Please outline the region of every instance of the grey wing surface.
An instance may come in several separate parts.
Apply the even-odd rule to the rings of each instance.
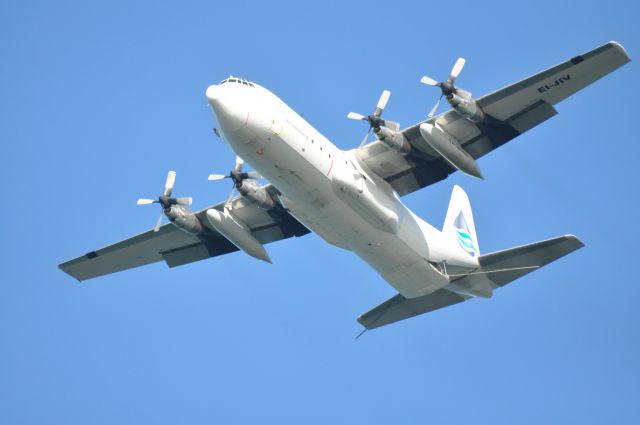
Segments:
[[[466,276],[462,279],[489,279],[495,287],[501,287],[578,249],[585,245],[574,235],[566,235],[551,239],[513,248],[482,255],[478,258],[480,266],[479,273]]]
[[[452,110],[404,129],[403,134],[414,149],[412,153],[406,156],[399,155],[379,141],[373,142],[357,150],[356,155],[370,170],[388,182],[398,194],[404,195],[444,179],[456,170],[429,145],[420,134],[419,127],[423,122],[436,123],[459,142],[462,147],[475,159],[479,158],[555,115],[558,111],[552,106],[630,61],[625,49],[617,42],[610,42],[600,47],[482,97],[477,100],[487,116],[484,122],[477,124],[465,119],[457,112]]]
[[[164,261],[169,267],[173,267],[237,251],[237,247],[209,226],[206,217],[206,210],[213,208],[222,211],[226,201],[195,213],[207,228],[206,234],[198,235],[189,234],[168,223],[162,226],[157,233],[151,230],[60,264],[60,269],[80,281],[160,261]],[[237,197],[232,200],[232,213],[249,227],[253,237],[264,244],[295,236],[302,236],[310,231],[300,223],[283,208],[267,211],[260,208],[255,204],[241,197]],[[275,190],[271,185],[267,190]]]
[[[584,246],[574,235],[567,235],[518,247],[479,256],[480,268],[455,281],[458,286],[472,285],[480,280],[489,280],[493,287],[501,287],[580,248]],[[443,288],[425,296],[408,299],[398,294],[359,317],[357,321],[369,330],[465,301],[471,297],[455,293]]]
[[[445,289],[440,289],[432,293],[421,297],[413,298],[406,298],[402,295],[398,294],[364,314],[357,318],[358,322],[367,329],[374,329],[389,324],[422,314],[465,301],[468,297],[462,296]]]

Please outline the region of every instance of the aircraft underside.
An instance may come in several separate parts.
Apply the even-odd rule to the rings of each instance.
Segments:
[[[436,116],[439,100],[425,120],[401,130],[400,124],[381,117],[391,93],[384,90],[373,113],[366,115],[350,112],[348,118],[368,123],[369,129],[359,146],[347,151],[340,150],[268,89],[234,76],[208,88],[206,95],[221,128],[216,131],[238,155],[235,166],[228,174],[211,174],[209,180],[231,179],[239,195],[196,212],[190,211],[191,197],[172,197],[176,174],[169,171],[163,193],[156,199],[138,199],[138,205],[159,204],[163,211],[154,229],[61,264],[60,268],[80,281],[159,261],[174,267],[240,250],[258,260],[272,261],[264,245],[286,238],[303,236],[312,230],[330,244],[352,251],[374,269],[400,293],[357,319],[367,330],[477,297],[491,297],[495,289],[584,246],[574,235],[566,235],[493,253],[481,254],[469,200],[462,188],[454,186],[442,230],[436,229],[409,210],[401,201],[401,197],[442,180],[457,171],[483,179],[478,159],[556,115],[556,104],[630,61],[622,45],[611,42],[477,99],[455,84],[466,60],[459,58],[446,81],[439,82],[425,75],[420,82],[439,88],[452,109]],[[257,171],[243,171],[244,159]],[[161,225],[165,215],[172,224]],[[259,184],[263,176],[272,184]],[[372,132],[377,140],[366,143]]]

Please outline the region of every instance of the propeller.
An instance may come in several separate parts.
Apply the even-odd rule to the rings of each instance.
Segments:
[[[163,193],[156,199],[139,198],[136,205],[147,205],[156,203],[160,204],[163,210],[154,227],[154,231],[157,232],[161,225],[163,216],[166,209],[170,208],[171,205],[191,205],[192,201],[192,197],[185,197],[175,198],[171,197],[176,177],[176,171],[169,171],[166,179]]]
[[[456,87],[454,83],[460,74],[465,64],[465,58],[458,58],[453,67],[447,80],[443,82],[439,82],[427,76],[423,76],[420,81],[424,84],[439,87],[442,93],[435,105],[429,112],[428,117],[432,117],[439,107],[442,97],[446,96],[449,99],[454,94],[455,94],[467,100],[471,99],[471,93],[465,90]]]
[[[211,181],[217,181],[222,180],[228,178],[233,181],[233,186],[230,193],[226,204],[230,209],[231,202],[233,195],[235,189],[239,189],[242,185],[243,180],[247,179],[258,180],[262,178],[262,175],[256,171],[242,172],[242,168],[244,164],[244,162],[240,156],[236,156],[235,167],[230,171],[228,175],[218,174],[213,174],[209,175],[208,180]]]
[[[367,132],[361,142],[359,146],[360,147],[364,145],[369,137],[372,130],[386,124],[385,120],[381,119],[381,115],[389,100],[391,92],[387,90],[384,90],[381,95],[377,104],[376,108],[372,114],[367,116],[357,113],[353,112],[349,112],[347,116],[349,119],[367,121],[369,124],[369,128]],[[391,123],[395,126],[398,125],[395,123]]]

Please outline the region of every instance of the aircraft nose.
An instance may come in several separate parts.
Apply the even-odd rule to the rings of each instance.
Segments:
[[[220,97],[220,86],[216,85],[210,85],[206,90],[206,96],[210,104],[213,106],[213,104],[219,101]]]
[[[206,90],[206,96],[217,117],[220,124],[225,132],[234,132],[246,124],[248,120],[248,109],[243,107],[237,94],[231,93],[229,88],[222,85],[211,85]]]

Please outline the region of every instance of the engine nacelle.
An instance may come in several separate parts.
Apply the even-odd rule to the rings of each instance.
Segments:
[[[186,232],[192,234],[201,234],[205,232],[205,228],[202,224],[197,216],[187,207],[183,205],[179,205],[171,205],[164,210],[165,214],[169,219],[173,225]]]
[[[464,117],[469,120],[473,122],[482,122],[485,118],[485,113],[476,101],[471,99],[466,99],[459,96],[455,94],[451,94],[445,97],[449,104],[459,113]]]
[[[411,146],[402,133],[388,128],[384,126],[374,128],[374,132],[377,138],[387,146],[395,151],[404,155],[408,154],[411,150]]]
[[[246,179],[241,182],[240,186],[235,186],[242,196],[255,203],[261,208],[268,210],[273,209],[277,203],[276,199],[267,191],[265,187],[259,186],[256,180]]]

